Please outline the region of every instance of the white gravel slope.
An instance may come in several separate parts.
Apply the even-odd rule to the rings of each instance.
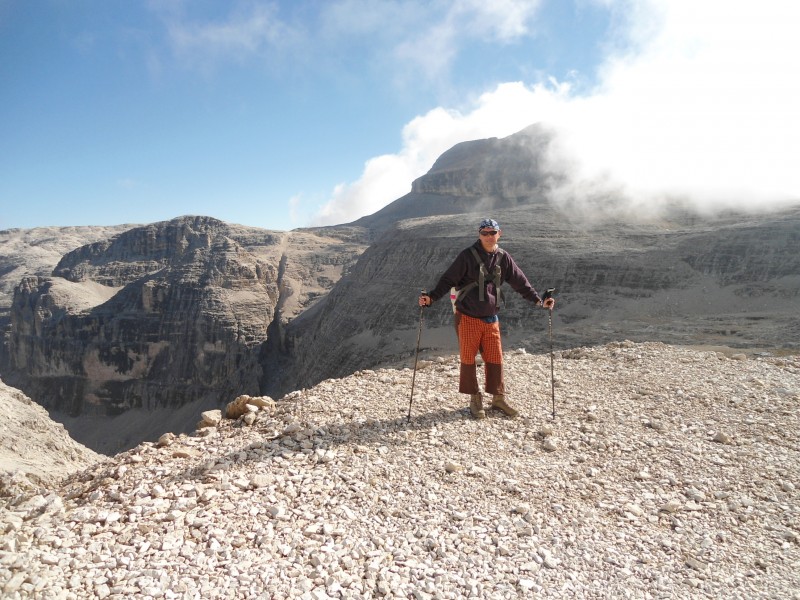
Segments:
[[[0,587],[4,598],[521,598],[800,598],[800,427],[800,361],[797,357],[732,360],[721,355],[666,346],[625,343],[566,351],[556,360],[556,419],[550,419],[550,356],[509,352],[506,364],[510,400],[524,415],[514,421],[492,412],[484,422],[470,419],[457,389],[458,359],[450,358],[419,365],[410,422],[406,422],[412,370],[367,371],[291,394],[269,409],[157,445],[144,444],[95,467],[50,492],[0,510]]]
[[[62,425],[53,421],[45,410],[20,391],[0,381],[0,466],[0,506],[16,495],[30,493],[47,489],[57,484],[63,478],[105,458],[76,442],[70,437]]]

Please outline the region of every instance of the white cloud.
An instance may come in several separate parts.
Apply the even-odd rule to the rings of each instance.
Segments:
[[[183,5],[154,6],[165,21],[170,42],[176,55],[185,61],[204,68],[223,60],[243,60],[255,56],[270,56],[272,51],[296,44],[299,34],[286,22],[279,18],[277,3],[237,2],[233,7],[229,15],[222,20],[190,21],[183,12]]]
[[[224,5],[223,16],[200,18],[192,16],[201,12],[189,2],[150,2],[151,10],[158,14],[165,25],[170,46],[177,57],[190,66],[209,71],[228,60],[243,61],[256,57],[272,63],[281,55],[298,69],[321,63],[329,68],[340,56],[353,56],[342,49],[363,46],[363,59],[378,64],[383,71],[397,72],[400,80],[405,72],[415,79],[423,75],[429,82],[445,76],[465,44],[475,40],[508,43],[530,34],[530,27],[542,0],[498,0],[488,3],[483,0],[434,0],[430,1],[412,0],[339,0],[322,3],[318,10],[313,2],[283,3],[254,0],[238,0]]]
[[[462,37],[509,41],[528,34],[531,21],[539,9],[542,0],[496,0],[489,2],[482,0],[461,0],[457,2],[450,0],[385,0],[379,3],[372,0],[340,0],[326,3],[321,14],[329,35],[365,35],[378,34],[391,41],[406,37],[409,30],[418,32],[424,38],[428,32],[446,27],[459,30]]]
[[[466,0],[455,3],[446,2],[447,10],[440,19],[430,19],[430,25],[421,27],[418,35],[405,40],[397,46],[395,53],[398,59],[411,65],[416,73],[424,73],[430,81],[445,75],[464,44],[476,40],[490,40],[496,42],[509,42],[529,34],[529,25],[536,13],[540,4],[540,0],[497,0],[493,2],[482,0]]]
[[[630,196],[654,200],[681,196],[707,207],[778,201],[800,198],[800,172],[789,163],[800,151],[800,42],[791,25],[800,18],[800,5],[768,0],[760,2],[650,2],[651,10],[640,17],[651,33],[653,21],[660,21],[660,28],[647,44],[637,44],[635,53],[611,56],[603,67],[601,87],[590,97],[570,100],[569,119],[558,124],[563,133],[563,151],[580,161],[577,176],[587,182],[606,177],[622,185]]]
[[[588,94],[576,96],[566,84],[553,81],[532,86],[510,82],[480,96],[466,111],[437,108],[409,122],[404,129],[402,149],[396,154],[369,160],[359,181],[338,186],[316,220],[326,223],[344,222],[369,214],[409,191],[411,181],[425,173],[441,153],[458,142],[486,137],[503,137],[538,121],[553,125],[560,134],[553,159],[571,166],[574,177],[571,187],[561,192],[576,201],[600,188],[623,192],[641,205],[675,197],[688,199],[703,207],[770,205],[800,198],[800,171],[795,164],[800,148],[800,38],[793,29],[800,20],[800,4],[775,0],[754,3],[737,0],[696,2],[681,0],[603,3],[626,18],[600,70],[600,84]]]
[[[508,43],[530,34],[531,25],[542,0],[461,0],[457,2],[438,0],[423,2],[416,0],[402,0],[378,2],[367,0],[341,0],[326,4],[322,14],[323,31],[327,39],[349,41],[354,36],[361,40],[372,39],[375,43],[370,46],[370,53],[382,54],[381,60],[391,64],[391,69],[413,73],[413,80],[423,76],[429,81],[445,76],[464,44],[474,40]]]
[[[474,36],[502,41],[510,41],[528,34],[531,21],[535,16],[541,4],[541,0],[494,0],[490,2],[483,0],[464,0],[451,5],[448,21],[461,30],[466,27]]]

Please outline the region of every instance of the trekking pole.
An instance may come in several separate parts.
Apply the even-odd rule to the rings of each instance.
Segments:
[[[553,308],[551,307],[548,314],[549,328],[550,361],[551,371],[551,389],[552,411],[552,418],[555,419],[555,402],[554,379],[554,354],[553,349],[552,326],[552,318]],[[542,300],[543,302],[554,295],[556,292],[556,288],[550,288],[546,290]]]
[[[407,422],[410,423],[414,389],[415,379],[416,374],[420,343],[423,319],[423,314],[424,306],[420,306],[419,324],[415,355],[414,368],[412,377],[412,381],[410,398],[407,418]],[[423,290],[419,295],[424,295],[427,293]]]

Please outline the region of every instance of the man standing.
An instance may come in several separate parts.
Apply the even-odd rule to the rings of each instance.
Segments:
[[[456,308],[456,325],[459,340],[461,365],[459,387],[459,392],[470,395],[470,412],[475,419],[485,419],[481,393],[477,382],[476,355],[479,350],[485,365],[485,392],[493,395],[491,407],[499,410],[513,418],[519,413],[506,402],[503,376],[501,336],[498,315],[501,283],[507,282],[512,289],[536,305],[551,310],[555,302],[552,297],[543,301],[510,255],[497,245],[501,232],[498,222],[492,219],[484,219],[478,227],[479,239],[471,246],[463,250],[441,277],[433,290],[419,296],[419,306],[429,306],[449,292],[451,286],[457,289]]]

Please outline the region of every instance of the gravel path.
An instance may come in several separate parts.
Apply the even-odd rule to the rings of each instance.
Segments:
[[[507,353],[508,398],[523,414],[514,421],[491,411],[484,422],[469,419],[464,398],[457,393],[458,363],[454,356],[423,363],[417,372],[411,422],[406,421],[412,370],[376,370],[328,381],[219,424],[212,413],[195,436],[164,436],[158,444],[144,444],[69,479],[45,494],[10,499],[0,513],[0,587],[4,598],[463,598],[800,598],[800,416],[800,358],[732,357],[657,344],[623,342],[596,348],[578,348],[560,353],[556,362],[556,419],[551,419],[549,354]]]

